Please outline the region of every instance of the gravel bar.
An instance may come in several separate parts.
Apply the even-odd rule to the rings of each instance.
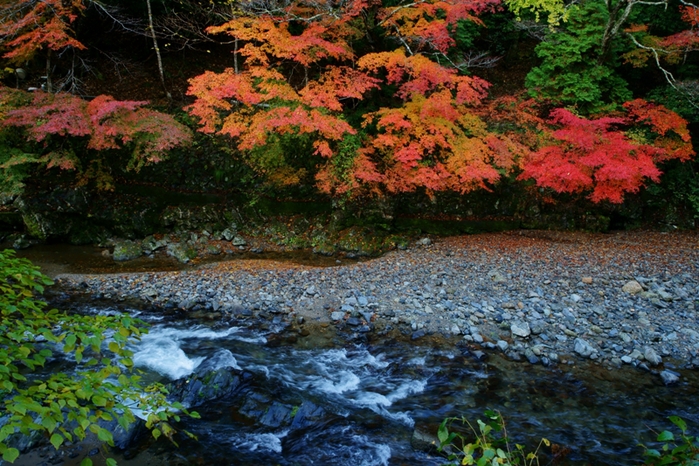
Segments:
[[[330,267],[314,267],[261,260],[241,260],[217,263],[189,271],[100,275],[62,275],[57,278],[63,290],[86,292],[95,298],[118,301],[138,299],[157,309],[176,309],[195,315],[204,311],[222,316],[260,317],[302,324],[335,325],[356,336],[378,338],[392,330],[419,344],[422,337],[441,334],[465,342],[477,352],[498,351],[515,360],[542,365],[572,364],[577,360],[592,360],[610,368],[631,365],[658,373],[667,385],[680,379],[679,370],[699,368],[699,273],[699,232],[624,232],[601,234],[537,231],[513,232],[418,240],[406,250],[396,250],[373,260]]]

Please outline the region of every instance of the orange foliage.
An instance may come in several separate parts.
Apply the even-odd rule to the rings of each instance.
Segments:
[[[0,38],[3,38],[3,46],[9,49],[2,56],[18,64],[29,61],[36,52],[45,48],[56,51],[69,47],[84,49],[84,45],[72,37],[71,25],[84,10],[85,6],[81,0],[19,0],[12,2],[11,7],[6,8],[0,20]]]

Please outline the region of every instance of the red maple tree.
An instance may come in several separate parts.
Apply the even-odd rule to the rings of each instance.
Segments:
[[[172,148],[188,143],[192,137],[189,130],[169,115],[146,108],[147,102],[131,101],[118,101],[109,96],[99,96],[90,101],[65,93],[52,94],[38,91],[31,93],[0,86],[0,103],[6,109],[0,116],[0,127],[22,128],[28,141],[40,143],[46,148],[45,152],[38,160],[50,168],[55,166],[65,169],[78,169],[101,180],[103,187],[111,187],[111,178],[97,168],[103,165],[102,160],[111,150],[131,147],[132,156],[126,168],[139,170],[143,165],[161,161]],[[95,166],[83,167],[80,156],[59,141],[69,138],[86,141],[86,152],[98,154],[89,163]],[[5,165],[10,166],[15,162],[8,160]]]
[[[661,172],[657,164],[670,159],[688,160],[694,155],[686,121],[665,107],[638,99],[624,104],[628,115],[586,119],[578,116],[566,109],[559,108],[552,111],[549,122],[555,129],[549,133],[550,141],[523,159],[520,179],[534,179],[539,186],[550,188],[557,192],[572,193],[589,192],[589,198],[594,202],[608,201],[614,203],[622,203],[624,194],[638,191],[648,179],[658,182]]]

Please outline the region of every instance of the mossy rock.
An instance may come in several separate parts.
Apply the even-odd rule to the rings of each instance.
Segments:
[[[33,237],[42,240],[46,240],[50,238],[61,237],[65,237],[71,229],[72,225],[72,219],[65,215],[35,212],[22,213],[22,217],[27,233]]]
[[[71,226],[71,228],[68,234],[68,242],[73,245],[80,245],[101,244],[111,235],[105,228],[86,221],[76,221]]]
[[[114,247],[113,258],[116,261],[124,261],[136,259],[142,255],[143,251],[140,243],[128,240],[116,242]]]
[[[226,228],[231,223],[226,219],[225,210],[221,205],[206,205],[202,206],[190,205],[182,205],[180,206],[169,206],[164,209],[160,216],[159,221],[161,226],[172,229],[199,230],[203,228],[207,228],[211,231]]]
[[[188,263],[193,259],[197,257],[197,251],[191,246],[186,244],[180,243],[173,243],[168,245],[167,250],[168,255],[173,257],[182,263]]]

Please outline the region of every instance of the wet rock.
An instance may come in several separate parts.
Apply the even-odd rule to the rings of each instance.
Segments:
[[[355,317],[351,317],[346,321],[347,325],[354,326],[359,326],[362,324],[361,320]]]
[[[292,416],[291,429],[307,429],[313,425],[322,421],[327,415],[323,408],[310,401],[305,400],[297,409],[292,409],[290,415]]]
[[[19,235],[13,242],[12,247],[16,250],[21,250],[26,249],[32,246],[33,242],[25,235]]]
[[[438,438],[433,434],[418,428],[415,428],[411,437],[410,443],[412,448],[417,451],[436,453],[438,448],[439,442]]]
[[[278,402],[274,402],[271,406],[268,407],[263,416],[259,419],[260,423],[269,427],[275,428],[288,423],[291,417],[291,414],[294,409]]]
[[[128,240],[123,241],[117,241],[114,246],[114,250],[112,256],[115,261],[124,261],[136,259],[142,255],[143,251],[140,243]]]
[[[678,382],[680,378],[680,374],[677,373],[673,371],[668,370],[664,370],[660,372],[660,376],[662,380],[665,385],[670,385]]]
[[[646,347],[643,354],[644,358],[653,366],[655,366],[659,365],[662,361],[662,359],[653,348],[649,347]]]
[[[412,333],[411,338],[411,340],[416,340],[421,338],[425,336],[426,334],[426,332],[423,328]]]
[[[189,407],[195,407],[214,400],[230,397],[241,387],[241,372],[231,352],[227,350],[221,350],[200,364],[192,375],[174,382],[170,388],[170,398],[181,402]]]

